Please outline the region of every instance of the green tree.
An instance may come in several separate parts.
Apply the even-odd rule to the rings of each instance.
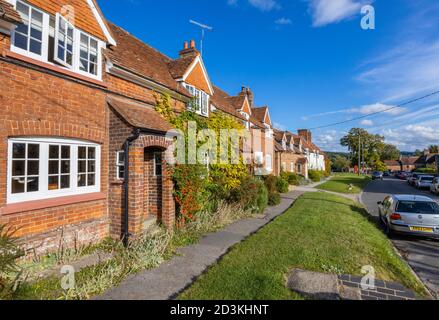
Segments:
[[[385,145],[381,154],[381,159],[382,161],[387,160],[397,160],[400,158],[401,154],[401,153],[397,147],[393,145],[389,144],[385,144]]]
[[[432,145],[430,146],[429,147],[429,152],[433,154],[439,153],[439,146],[437,145]]]
[[[416,149],[414,153],[414,156],[422,156],[423,154],[423,152],[421,150],[417,149]]]
[[[361,142],[361,160],[365,159],[364,160],[368,166],[374,166],[376,160],[380,158],[385,146],[384,137],[379,135],[375,135],[370,133],[364,129],[358,128],[352,128],[347,135],[342,138],[340,142],[342,146],[347,147],[351,153],[352,165],[358,165],[359,155],[359,145]]]
[[[340,155],[336,155],[334,159],[332,164],[332,168],[337,172],[344,172],[350,169],[350,162],[347,158]]]

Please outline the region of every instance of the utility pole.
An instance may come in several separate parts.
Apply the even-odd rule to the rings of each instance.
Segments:
[[[358,176],[362,175],[360,174],[361,166],[361,137],[359,132],[358,135]]]

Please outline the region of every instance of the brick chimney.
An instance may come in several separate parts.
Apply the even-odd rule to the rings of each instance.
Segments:
[[[246,91],[248,100],[251,108],[254,108],[254,97],[253,93],[249,87],[248,87]]]
[[[308,142],[312,142],[312,135],[311,131],[310,131],[306,129],[300,129],[302,130],[298,130],[298,134]]]
[[[184,48],[179,53],[180,58],[184,58],[190,56],[195,56],[199,54],[198,50],[196,49],[195,40],[190,40],[189,44],[186,40],[184,43]]]

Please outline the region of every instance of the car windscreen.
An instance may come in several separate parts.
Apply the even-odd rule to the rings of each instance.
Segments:
[[[432,177],[421,177],[420,180],[423,181],[428,182],[432,182],[434,178]]]
[[[437,203],[433,202],[429,202],[409,201],[399,201],[397,205],[397,207],[396,211],[402,213],[412,213],[433,214],[439,214],[439,206]]]

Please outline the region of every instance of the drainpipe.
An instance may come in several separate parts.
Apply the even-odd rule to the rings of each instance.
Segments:
[[[123,243],[125,247],[128,247],[130,234],[129,231],[129,152],[131,144],[134,141],[140,136],[141,130],[139,129],[135,129],[130,137],[128,137],[124,144],[125,161],[124,166],[125,169],[124,176],[124,228]]]

